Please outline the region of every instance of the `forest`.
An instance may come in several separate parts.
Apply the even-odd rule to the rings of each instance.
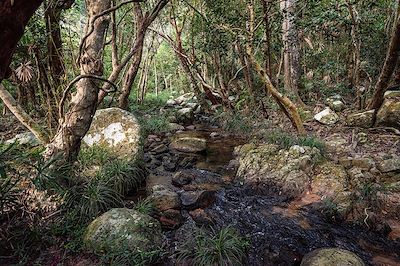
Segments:
[[[0,265],[90,266],[107,265],[253,266],[284,265],[319,266],[355,265],[400,265],[400,0],[0,0]]]

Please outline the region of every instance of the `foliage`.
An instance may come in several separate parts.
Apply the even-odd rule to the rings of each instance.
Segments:
[[[194,232],[194,237],[186,242],[180,249],[178,253],[178,261],[184,261],[188,259],[192,260],[194,265],[204,266],[209,265],[242,265],[242,262],[245,256],[245,252],[249,244],[247,240],[239,235],[232,227],[227,227],[219,230],[211,229],[209,232],[204,229],[199,229]]]
[[[73,187],[69,188],[65,196],[65,207],[67,211],[76,210],[79,215],[79,219],[83,221],[87,221],[92,219],[111,208],[121,206],[122,204],[121,194],[116,191],[112,188],[103,180],[96,178],[94,178],[82,184],[78,184]]]
[[[128,265],[143,266],[152,265],[157,262],[157,260],[161,257],[163,253],[163,249],[159,249],[148,251],[139,251],[141,252],[130,251],[128,246],[127,248],[122,247],[118,252],[108,252],[104,254],[99,255],[102,262],[107,265],[117,266],[122,265]]]
[[[136,203],[135,202],[134,209],[137,211],[143,214],[147,214],[148,215],[152,213],[155,209],[153,202],[148,198],[145,199],[140,201]]]
[[[100,172],[98,176],[99,179],[104,181],[108,185],[115,191],[120,194],[123,195],[130,191],[138,188],[144,180],[146,175],[146,171],[144,167],[137,163],[133,163],[129,161],[125,160],[116,160],[106,164],[102,167]]]
[[[290,135],[290,134],[280,130],[275,130],[268,132],[265,137],[268,142],[279,145],[282,148],[287,149],[295,145],[313,147],[318,148],[323,154],[325,151],[325,144],[319,139],[313,136],[306,136],[304,137],[300,136],[296,136]]]

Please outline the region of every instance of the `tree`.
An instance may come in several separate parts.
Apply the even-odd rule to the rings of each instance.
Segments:
[[[389,85],[392,76],[395,70],[397,64],[399,60],[400,52],[400,12],[398,11],[396,16],[395,21],[395,26],[391,36],[391,38],[388,49],[386,54],[386,58],[381,72],[377,84],[376,82],[375,91],[372,99],[368,106],[368,109],[375,109],[376,111],[380,108],[382,104],[384,99],[384,95]],[[400,4],[397,9],[400,10]]]
[[[89,129],[97,106],[97,98],[99,91],[99,86],[94,78],[103,76],[103,54],[105,41],[105,37],[109,24],[110,18],[109,16],[111,4],[111,0],[87,0],[87,5],[88,21],[85,31],[85,35],[81,42],[82,52],[79,57],[80,69],[81,75],[76,83],[76,91],[69,104],[68,112],[62,117],[60,115],[60,126],[52,142],[48,145],[44,156],[48,158],[60,155],[67,161],[74,161],[78,154],[80,148],[81,140]],[[63,104],[59,108],[63,112]]]
[[[43,0],[32,0],[28,1],[20,0],[5,0],[0,3],[0,44],[1,42],[0,51],[0,83],[5,78],[9,77],[11,73],[9,65],[18,42],[23,35],[25,27],[31,17],[41,4]]]
[[[297,0],[284,0],[280,2],[280,6],[283,17],[282,28],[282,32],[284,67],[284,86],[286,90],[292,93],[295,97],[299,97],[299,83],[301,70],[300,69],[300,53],[298,31],[296,25],[296,10]]]

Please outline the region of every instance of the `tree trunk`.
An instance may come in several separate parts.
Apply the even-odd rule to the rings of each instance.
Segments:
[[[8,65],[11,63],[12,56],[18,43],[24,32],[25,27],[31,17],[41,4],[43,0],[12,0],[14,1],[6,0],[0,1],[0,73],[0,81],[10,76],[11,72]]]
[[[281,3],[281,11],[283,15],[282,31],[282,35],[284,54],[284,86],[287,91],[291,93],[296,97],[299,97],[299,82],[301,70],[300,69],[300,56],[299,41],[298,32],[296,26],[296,8],[297,0],[282,0]]]
[[[92,119],[97,107],[97,97],[99,90],[99,85],[89,78],[81,78],[76,85],[76,92],[72,97],[68,111],[63,118],[61,118],[59,130],[51,143],[47,147],[45,154],[46,159],[61,154],[65,160],[71,162],[75,160],[79,152],[81,141],[91,125]],[[80,58],[80,69],[81,75],[92,75],[101,76],[103,73],[103,53],[105,40],[105,36],[110,20],[108,15],[104,15],[94,19],[98,15],[111,7],[111,0],[87,0],[88,22],[85,32],[86,39],[84,38],[82,54]]]
[[[261,0],[263,7],[264,22],[265,28],[265,47],[264,51],[265,59],[265,67],[269,76],[269,77],[273,77],[272,72],[272,65],[271,52],[271,37],[270,28],[269,13],[271,6],[271,0]]]
[[[392,34],[384,65],[375,88],[374,96],[368,106],[368,109],[374,109],[377,111],[381,106],[383,102],[384,98],[384,94],[388,87],[392,76],[397,64],[400,53],[400,15],[396,19],[396,26]]]
[[[65,68],[62,53],[62,41],[60,23],[62,10],[69,8],[73,4],[74,0],[66,0],[62,1],[56,0],[50,0],[45,7],[45,14],[46,26],[47,38],[48,60],[50,71],[54,86],[57,88],[61,85],[64,78],[65,72]]]

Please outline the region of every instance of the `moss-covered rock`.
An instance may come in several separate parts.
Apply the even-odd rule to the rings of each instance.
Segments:
[[[121,253],[122,251],[133,252],[148,252],[160,249],[162,242],[162,234],[161,227],[158,221],[148,215],[142,214],[134,210],[125,208],[115,208],[105,213],[93,221],[88,227],[84,237],[85,245],[91,250],[98,253],[117,254]]]
[[[138,121],[134,115],[124,110],[117,108],[110,108],[106,109],[97,110],[90,128],[86,135],[83,139],[83,143],[90,147],[93,146],[101,146],[108,147],[113,153],[118,155],[121,158],[127,158],[131,159],[141,154],[142,150],[142,143],[140,139],[140,126]]]
[[[300,266],[339,266],[337,265],[344,266],[365,266],[364,262],[355,254],[349,251],[343,249],[335,248],[326,248],[322,249],[319,249],[307,254],[303,259]]]
[[[237,178],[241,181],[248,184],[261,184],[269,186],[272,190],[277,190],[286,194],[291,197],[295,197],[299,196],[308,190],[310,178],[309,174],[311,173],[314,164],[320,156],[320,151],[316,148],[293,146],[288,150],[282,149],[281,151],[277,145],[265,144],[257,147],[246,145],[236,151],[239,157],[239,167],[237,173]]]

